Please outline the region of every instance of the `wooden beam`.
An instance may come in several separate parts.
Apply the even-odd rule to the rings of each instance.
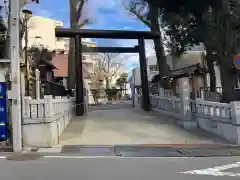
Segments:
[[[158,38],[160,37],[160,33],[156,33],[147,31],[130,31],[125,30],[121,31],[113,30],[102,30],[84,29],[80,29],[62,28],[57,28],[55,29],[56,37],[74,37],[77,35],[81,36],[83,38],[100,38],[119,39],[137,39],[141,38],[146,39],[153,39]]]
[[[138,53],[139,51],[139,47],[137,46],[133,47],[83,47],[82,49],[84,54],[85,53]]]

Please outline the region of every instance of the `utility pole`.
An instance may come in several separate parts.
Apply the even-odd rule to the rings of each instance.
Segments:
[[[20,28],[20,5],[21,1],[19,0],[10,0],[9,3],[9,10],[10,26],[9,24],[10,32],[10,49],[11,61],[10,65],[11,69],[11,90],[9,94],[11,100],[12,99],[11,113],[12,127],[12,131],[13,151],[16,152],[21,152],[22,150],[22,131],[21,124],[22,126],[21,113],[21,109],[20,78]]]

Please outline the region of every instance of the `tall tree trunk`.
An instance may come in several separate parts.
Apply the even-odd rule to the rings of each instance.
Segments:
[[[223,90],[222,97],[222,102],[224,102],[228,103],[235,100],[235,96],[234,89],[236,85],[237,79],[237,73],[233,73],[232,68],[232,57],[226,56],[222,56],[220,62],[219,62],[221,78],[222,92]]]
[[[75,59],[75,40],[72,38],[71,37],[69,44],[68,61],[68,78],[67,83],[68,89],[75,89],[76,79]],[[76,14],[76,0],[69,0],[70,8],[70,27],[75,29],[77,26],[78,20]]]
[[[159,74],[161,77],[164,76],[169,75],[169,71],[167,62],[164,49],[162,37],[161,35],[159,39],[154,39],[154,43],[156,55],[158,68],[159,70]],[[152,32],[157,32],[157,33],[161,34],[158,18],[159,18],[159,9],[156,7],[152,5],[150,5],[149,10],[149,19],[151,23],[151,27],[150,27]],[[169,88],[169,86],[167,86],[167,83],[164,83],[165,88]]]
[[[216,92],[216,77],[214,65],[214,58],[215,58],[212,53],[211,51],[206,50],[206,61],[209,75],[210,79],[210,91],[212,92]]]

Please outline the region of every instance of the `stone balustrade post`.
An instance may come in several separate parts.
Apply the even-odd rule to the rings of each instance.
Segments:
[[[53,117],[54,113],[53,110],[54,112],[53,103],[53,99],[52,95],[45,95],[44,98],[44,110],[45,118],[50,119]]]
[[[161,88],[160,86],[159,91],[159,95],[160,97],[164,97],[164,88]]]
[[[231,108],[230,113],[232,124],[235,130],[234,132],[228,132],[230,133],[234,133],[234,136],[232,137],[235,137],[235,143],[239,145],[240,143],[240,102],[234,101],[235,102],[230,102]]]
[[[189,79],[188,77],[184,77],[177,80],[179,81],[180,93],[180,103],[181,119],[178,123],[186,129],[193,129],[197,128],[197,122],[195,118],[192,118],[191,106],[190,91],[191,88],[189,83]]]
[[[40,99],[40,90],[41,92],[40,87],[40,72],[37,68],[35,71],[36,81],[36,99]]]

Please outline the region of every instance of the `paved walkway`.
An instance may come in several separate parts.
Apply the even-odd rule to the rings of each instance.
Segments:
[[[111,109],[105,110],[108,108],[99,108],[102,110],[91,109],[87,117],[83,118],[78,117],[74,117],[72,121],[60,138],[60,146],[69,145],[117,145],[140,144],[219,144],[226,143],[226,142],[212,134],[199,130],[189,131],[181,128],[174,123],[172,119],[165,117],[159,118],[152,113],[145,112],[139,109],[132,108],[130,104],[121,104],[117,105],[108,105]]]

